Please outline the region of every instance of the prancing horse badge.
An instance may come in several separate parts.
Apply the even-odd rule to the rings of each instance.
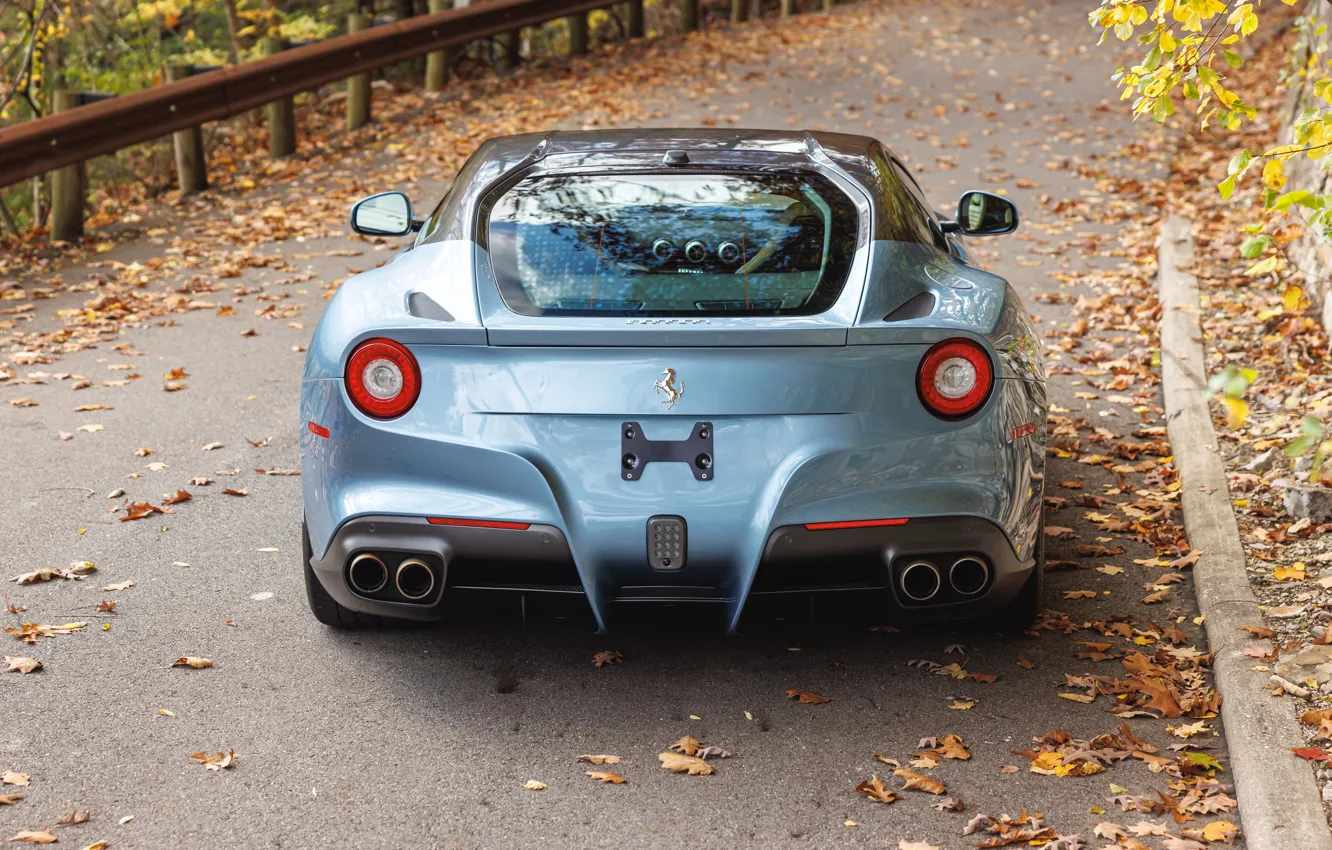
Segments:
[[[664,392],[667,397],[662,403],[666,405],[667,410],[672,409],[678,399],[682,397],[685,387],[682,379],[677,389],[676,384],[677,378],[675,370],[671,368],[665,368],[662,373],[664,377],[654,381],[654,389],[658,392]]]

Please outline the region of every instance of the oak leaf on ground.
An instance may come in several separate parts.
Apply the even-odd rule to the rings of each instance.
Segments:
[[[687,734],[668,745],[668,749],[675,751],[688,756],[692,756],[702,747],[702,742],[691,735]]]
[[[823,704],[831,701],[833,699],[808,691],[792,689],[786,689],[786,698],[795,700],[801,704]]]
[[[12,770],[5,770],[0,777],[0,783],[8,785],[24,787],[30,785],[30,779],[28,775]]]
[[[7,840],[10,842],[20,842],[38,844],[42,845],[55,843],[60,839],[47,828],[41,831],[27,830],[21,830],[12,837]]]
[[[604,783],[615,784],[623,784],[627,782],[626,778],[612,771],[586,771],[585,774],[593,779]]]
[[[12,672],[16,671],[25,674],[33,673],[42,668],[42,663],[34,658],[28,657],[18,657],[4,656],[4,662],[9,665],[6,672]]]
[[[582,761],[590,763],[594,765],[613,764],[617,764],[622,761],[621,757],[615,755],[597,754],[584,754],[577,757],[576,761]]]
[[[923,775],[914,770],[907,768],[899,768],[893,771],[894,776],[904,780],[904,790],[920,790],[930,794],[941,795],[945,794],[947,790],[942,782]]]
[[[236,758],[235,749],[211,754],[205,751],[190,754],[189,758],[198,761],[210,771],[219,771],[232,766]]]
[[[870,780],[863,780],[853,789],[857,793],[863,794],[873,800],[887,804],[895,802],[900,797],[892,789],[884,785],[876,773]]]
[[[598,668],[608,664],[618,663],[622,661],[623,657],[622,653],[615,650],[609,651],[601,651],[594,654],[593,661],[594,665]]]
[[[179,657],[170,665],[174,667],[180,666],[182,667],[187,666],[196,669],[202,669],[214,667],[213,661],[207,658],[199,657]]]
[[[668,751],[660,753],[658,757],[663,768],[669,771],[691,775],[710,775],[715,773],[715,768],[708,761],[690,756]]]

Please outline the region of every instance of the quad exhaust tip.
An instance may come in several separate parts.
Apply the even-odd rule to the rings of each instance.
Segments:
[[[925,602],[933,598],[939,591],[942,583],[939,570],[933,563],[923,560],[918,560],[909,564],[903,569],[899,579],[899,583],[902,591],[908,598],[916,602]]]
[[[410,600],[421,600],[430,595],[435,585],[435,578],[433,570],[421,560],[415,559],[406,559],[398,566],[395,577],[395,582],[397,589],[401,595]]]
[[[371,553],[361,553],[354,558],[349,569],[349,581],[354,590],[362,594],[369,594],[379,591],[386,585],[388,578],[388,570],[382,559]]]
[[[949,571],[949,583],[956,592],[964,596],[973,596],[981,592],[989,581],[989,566],[977,557],[965,556],[954,562]]]

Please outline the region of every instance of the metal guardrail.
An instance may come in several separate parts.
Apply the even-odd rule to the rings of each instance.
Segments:
[[[176,81],[0,129],[0,187],[209,122],[222,120],[304,91],[410,59],[524,27],[536,26],[559,18],[617,5],[613,0],[497,0],[479,5],[459,8],[388,24],[290,49],[256,61],[197,74]]]

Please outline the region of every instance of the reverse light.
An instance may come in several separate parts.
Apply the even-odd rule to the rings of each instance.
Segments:
[[[389,419],[404,415],[414,404],[420,392],[420,372],[415,358],[403,345],[388,339],[380,338],[366,341],[353,350],[347,364],[345,382],[348,393],[356,407],[368,416],[381,419]]]
[[[957,338],[943,341],[931,347],[922,360],[918,373],[917,387],[922,403],[934,414],[945,419],[957,419],[969,416],[981,408],[988,398],[993,387],[993,369],[988,353],[979,343],[968,339]]]

